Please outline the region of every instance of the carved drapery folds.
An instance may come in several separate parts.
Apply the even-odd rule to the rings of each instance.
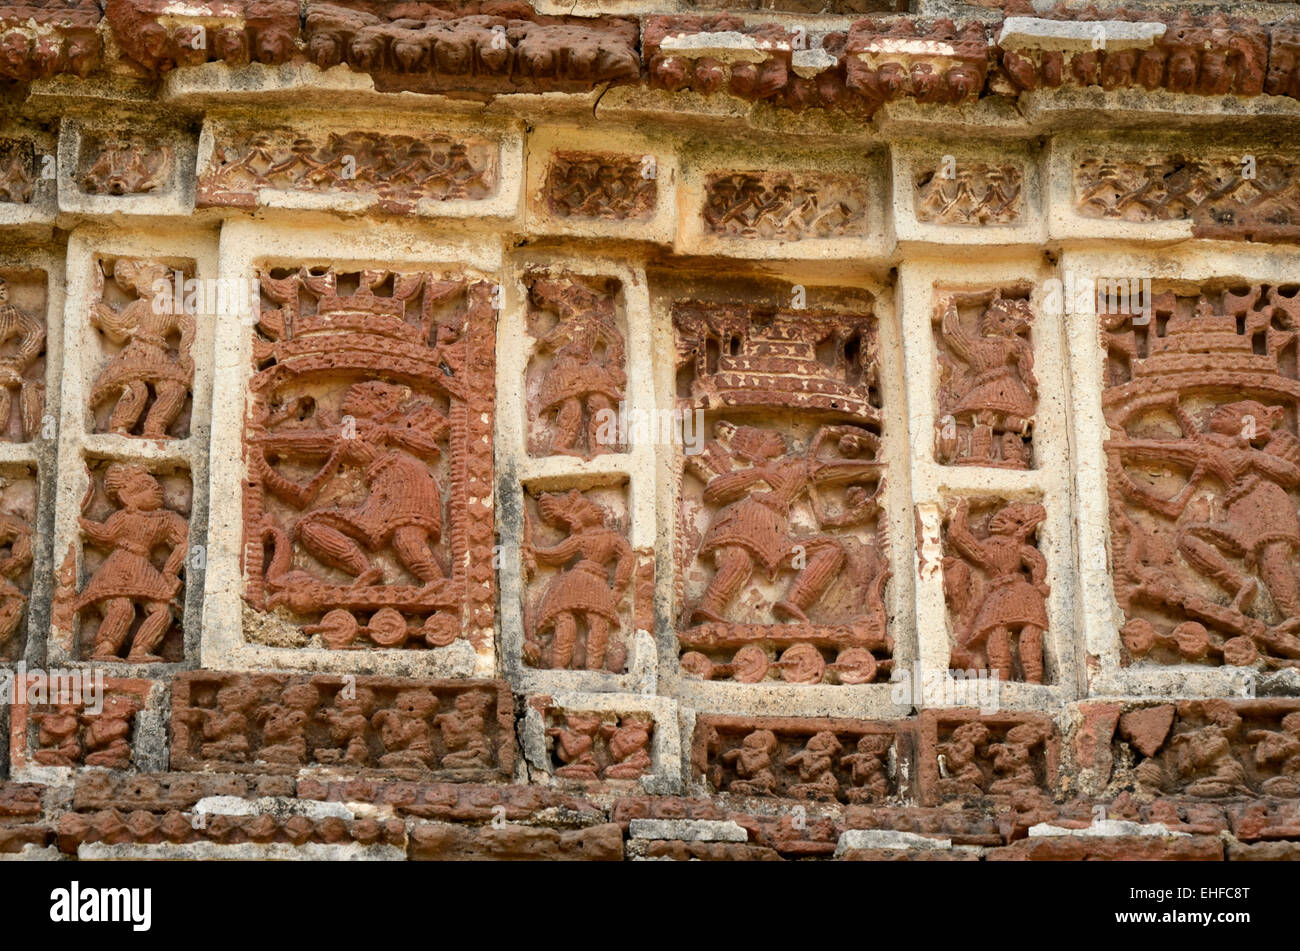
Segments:
[[[244,502],[246,599],[257,611],[272,611],[301,630],[290,638],[300,644],[315,634],[328,649],[445,647],[462,636],[476,643],[491,629],[492,556],[491,481],[491,401],[494,315],[489,284],[460,275],[373,270],[340,274],[332,268],[262,271],[262,304],[255,332],[251,407],[244,434],[249,470]]]
[[[1032,430],[1039,395],[1030,336],[1034,316],[1025,291],[992,291],[946,295],[936,307],[935,330],[939,367],[938,415],[936,421],[936,458],[940,463],[1015,469],[1032,468]]]
[[[870,683],[889,663],[893,645],[886,631],[883,591],[889,575],[881,502],[886,468],[880,454],[882,421],[877,385],[876,332],[870,309],[799,310],[741,303],[681,300],[672,307],[676,332],[679,406],[686,411],[704,410],[707,423],[702,450],[683,456],[678,551],[682,599],[676,608],[682,669],[692,676],[752,683],[778,677],[788,683]],[[791,422],[772,422],[772,410]]]
[[[1110,314],[1102,319],[1107,372],[1103,403],[1107,425],[1112,558],[1117,599],[1127,618],[1121,633],[1130,661],[1251,665],[1262,656],[1269,666],[1293,666],[1300,657],[1300,579],[1295,568],[1300,532],[1296,513],[1300,496],[1300,440],[1295,432],[1300,393],[1296,359],[1300,299],[1294,286],[1204,287],[1200,294],[1157,292],[1149,312]]]

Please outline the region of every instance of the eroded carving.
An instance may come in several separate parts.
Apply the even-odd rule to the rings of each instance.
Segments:
[[[179,6],[166,0],[105,0],[105,15],[117,44],[129,58],[150,71],[161,72],[177,66],[192,66],[210,62],[223,62],[233,66],[244,65],[252,61],[268,64],[282,64],[294,53],[299,33],[299,4],[293,0],[217,0],[199,5]]]
[[[171,180],[175,166],[175,149],[170,145],[160,145],[135,138],[89,135],[82,143],[76,179],[77,185],[82,192],[93,195],[126,195],[147,194],[165,188]]]
[[[1112,547],[1116,596],[1128,619],[1121,634],[1131,660],[1251,665],[1262,655],[1268,666],[1295,666],[1300,659],[1300,586],[1295,559],[1300,543],[1297,499],[1300,495],[1300,441],[1295,432],[1300,390],[1296,359],[1300,298],[1295,287],[1257,285],[1184,295],[1168,291],[1154,295],[1149,312],[1105,315],[1102,342],[1108,357],[1103,405],[1111,436],[1107,443]]]
[[[28,204],[34,195],[37,173],[35,149],[32,140],[12,139],[0,139],[0,203]],[[4,41],[0,38],[0,49]]]
[[[0,271],[0,348],[4,348],[0,360],[0,441],[29,442],[42,436],[45,393],[45,332],[46,284],[45,275],[38,272]]]
[[[917,221],[949,225],[1004,225],[1017,223],[1022,215],[1023,195],[1023,175],[1019,166],[1012,164],[999,165],[980,162],[958,162],[951,177],[945,177],[943,168],[929,167],[917,173],[914,183],[914,206]]]
[[[263,303],[255,334],[251,408],[244,435],[250,470],[245,492],[245,597],[258,610],[275,611],[330,648],[447,646],[461,636],[478,641],[491,626],[491,398],[494,313],[488,284],[457,276],[368,270],[355,274],[306,268],[262,273]]]
[[[1059,738],[1050,717],[1034,714],[998,714],[982,716],[973,711],[922,711],[918,760],[922,803],[929,804],[968,797],[1038,795],[1051,793],[1055,786],[1059,755]]]
[[[759,173],[725,172],[708,176],[705,188],[705,202],[702,213],[708,231],[727,236],[776,240],[862,236],[866,228],[867,190],[861,180],[847,177],[777,172]]]
[[[649,773],[652,767],[651,744],[655,723],[650,713],[620,713],[596,711],[548,711],[546,734],[550,739],[553,774],[558,778],[584,780],[611,779],[632,780]]]
[[[22,656],[26,640],[24,636],[28,599],[32,581],[33,537],[37,506],[36,470],[26,466],[13,466],[0,469],[0,662],[12,660]]]
[[[552,215],[563,218],[624,221],[649,219],[653,215],[657,199],[657,180],[652,171],[654,166],[646,163],[643,156],[590,152],[558,151],[552,155],[543,189],[546,206]]]
[[[775,796],[829,802],[882,803],[906,794],[906,781],[912,736],[891,722],[803,718],[755,718],[704,716],[698,718],[692,749],[693,766],[716,791],[748,796]]]
[[[1032,344],[1029,335],[1034,315],[1026,298],[1007,296],[999,289],[990,293],[954,294],[944,297],[937,309],[936,341],[939,353],[939,414],[936,420],[936,458],[942,463],[1028,470],[1032,464],[1032,431],[1038,396]]]
[[[218,673],[205,671],[177,675],[174,687],[172,715],[172,768],[209,771],[295,772],[304,765],[328,765],[343,769],[380,769],[470,781],[509,776],[514,750],[512,702],[504,682],[475,680],[451,681],[390,678]]]
[[[534,505],[527,505],[523,553],[525,570],[524,662],[534,667],[624,671],[631,616],[631,587],[636,557],[626,538],[627,513],[622,489],[610,501],[623,509],[616,515],[588,496],[603,494],[572,491],[565,493],[540,493]]]
[[[742,305],[690,302],[675,304],[681,406],[728,410],[709,419],[709,438],[700,453],[684,455],[679,545],[684,601],[678,608],[683,669],[696,676],[756,682],[777,674],[790,683],[868,683],[887,665],[892,645],[886,632],[883,592],[889,573],[881,505],[885,466],[880,457],[881,417],[876,389],[875,330],[870,316],[810,311],[765,312]],[[805,410],[799,422],[785,428],[751,424],[738,407]],[[825,408],[846,422],[818,422],[815,410]]]
[[[293,192],[354,194],[377,197],[379,210],[397,214],[413,214],[421,200],[446,201],[483,199],[497,191],[497,144],[478,138],[459,139],[436,134],[394,135],[366,131],[334,132],[324,136],[288,129],[248,131],[220,130],[212,159],[198,180],[197,202],[201,206],[256,206],[262,189]]]
[[[626,451],[617,421],[626,386],[626,346],[619,304],[621,285],[616,279],[563,277],[536,277],[529,285],[529,333],[538,342],[528,368],[529,452],[533,455],[566,454],[589,459],[602,453]]]
[[[943,560],[943,586],[952,624],[953,643],[949,667],[958,670],[987,670],[996,673],[1002,681],[1044,682],[1043,636],[1048,627],[1046,600],[1049,590],[1045,580],[1048,564],[1036,545],[1036,531],[1047,516],[1042,504],[1021,502],[981,506],[977,526],[971,525],[969,500],[961,499],[949,514],[944,537],[948,553]]]
[[[101,64],[102,43],[97,27],[100,20],[100,8],[96,0],[22,0],[7,4],[0,11],[0,76],[10,79],[28,81],[70,72],[84,78],[97,69]]]
[[[940,18],[926,30],[911,20],[874,21],[866,19],[855,22],[849,30],[846,47],[846,84],[873,111],[884,103],[906,97],[925,103],[961,103],[976,100],[984,89],[989,66],[989,43],[983,23],[970,22],[958,27],[952,20]]]
[[[92,659],[113,661],[123,657],[130,663],[153,663],[180,658],[182,631],[184,570],[188,553],[190,488],[189,477],[179,474],[158,475],[139,464],[114,463],[89,469],[91,482],[82,504],[80,523],[83,543],[82,575],[87,579],[74,603]]]
[[[132,743],[136,716],[144,707],[149,684],[141,681],[110,681],[105,684],[106,690],[100,709],[89,709],[81,702],[60,702],[69,698],[52,697],[50,703],[34,704],[28,713],[30,732],[26,754],[31,761],[42,766],[78,767],[82,766],[121,770],[129,769],[132,764]]]
[[[99,334],[105,361],[92,383],[89,401],[94,417],[94,431],[156,439],[188,437],[190,408],[195,367],[192,349],[196,332],[196,319],[173,292],[175,269],[165,262],[122,258],[102,263],[96,276],[102,287],[100,298],[92,303],[89,322]]]

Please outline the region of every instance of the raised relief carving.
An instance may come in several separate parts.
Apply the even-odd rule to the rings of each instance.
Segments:
[[[244,438],[250,474],[245,489],[245,589],[247,601],[259,611],[272,611],[301,630],[300,645],[317,633],[328,648],[447,646],[461,636],[477,642],[491,625],[491,403],[493,311],[489,284],[457,276],[368,270],[355,274],[304,268],[262,273],[263,301],[255,334],[251,405]]]
[[[708,231],[726,236],[776,240],[862,236],[866,227],[867,190],[860,180],[848,177],[778,172],[759,173],[725,172],[708,176],[705,187],[705,201],[702,213]]]
[[[188,476],[179,473],[163,475],[153,473],[143,465],[117,462],[90,468],[91,483],[82,504],[81,531],[83,539],[82,576],[87,580],[77,593],[74,610],[80,621],[85,654],[95,660],[114,661],[123,658],[132,664],[179,660],[182,652],[183,575],[188,551],[191,486]]]
[[[1193,296],[1168,291],[1154,295],[1149,311],[1105,315],[1102,338],[1108,359],[1103,405],[1107,426],[1112,558],[1117,598],[1128,619],[1121,632],[1130,659],[1152,662],[1251,665],[1262,655],[1269,667],[1294,666],[1300,659],[1300,584],[1295,561],[1300,545],[1300,440],[1295,432],[1300,390],[1297,368],[1297,322],[1300,318],[1300,294],[1295,286],[1206,287]]]
[[[536,277],[529,284],[529,333],[538,342],[529,364],[526,383],[529,413],[528,447],[530,455],[572,455],[587,459],[603,453],[625,451],[618,421],[626,387],[626,344],[619,304],[621,285],[616,279],[563,277]]]
[[[45,336],[46,280],[42,272],[0,271],[0,442],[29,442],[42,437],[45,391]]]
[[[909,19],[887,21],[859,20],[850,27],[846,47],[846,84],[873,111],[884,103],[902,98],[911,98],[924,103],[960,103],[974,101],[983,91],[989,67],[989,44],[984,24],[969,22],[959,27],[951,20],[941,17],[925,30]]]
[[[940,463],[1027,470],[1032,464],[1032,430],[1038,397],[1032,344],[1029,337],[1034,314],[1022,291],[1006,298],[1000,289],[991,292],[946,295],[936,309],[936,342],[939,353],[939,395],[936,425],[936,457]]]
[[[1050,795],[1056,785],[1059,756],[1059,739],[1050,716],[1035,714],[999,714],[980,716],[974,711],[950,710],[922,711],[918,752],[918,771],[922,803],[931,805],[948,800],[989,796]]]
[[[1127,741],[1132,751],[1133,775],[1141,788],[1152,792],[1208,799],[1247,796],[1266,796],[1292,799],[1300,797],[1300,705],[1293,700],[1250,701],[1200,700],[1142,708],[1122,716],[1117,740]],[[1125,719],[1141,715],[1143,729],[1125,729]]]
[[[807,800],[861,804],[886,802],[905,794],[912,737],[892,723],[834,719],[798,718],[753,718],[710,715],[698,717],[692,749],[693,766],[715,791],[747,796],[774,796]]]
[[[1047,513],[1041,504],[1018,502],[981,506],[973,526],[968,499],[961,499],[949,514],[944,539],[949,553],[943,558],[943,584],[954,636],[949,667],[955,670],[988,670],[1004,681],[1044,682],[1043,636],[1048,627],[1046,562],[1034,538]]]
[[[645,713],[620,713],[597,711],[558,711],[548,711],[548,725],[545,732],[550,741],[553,774],[558,778],[581,780],[634,780],[650,772],[652,767],[651,744],[655,724],[652,715]]]
[[[0,77],[23,81],[46,78],[63,73],[73,73],[84,78],[97,69],[101,64],[102,43],[98,30],[100,7],[97,0],[20,0],[6,4],[0,11]]]
[[[150,684],[144,681],[106,681],[101,709],[88,709],[82,702],[62,702],[73,698],[62,696],[51,697],[49,703],[33,704],[27,715],[30,733],[25,757],[38,765],[64,767],[95,767],[118,770],[130,769],[132,762],[132,743],[137,714],[143,709]]]
[[[1011,164],[998,165],[980,162],[958,162],[948,178],[941,167],[929,167],[917,173],[914,183],[914,205],[917,221],[948,225],[1004,225],[1017,223],[1022,216],[1023,194],[1023,175],[1019,166]]]
[[[1136,159],[1085,157],[1074,169],[1074,197],[1078,213],[1084,217],[1141,222],[1191,220],[1194,236],[1262,241],[1293,240],[1300,231],[1300,164],[1275,155],[1206,157],[1162,154]]]
[[[0,203],[21,204],[28,204],[34,195],[37,173],[37,167],[35,150],[31,140],[0,138]]]
[[[524,660],[530,667],[624,671],[627,655],[627,639],[631,626],[632,583],[637,558],[626,538],[628,520],[624,489],[583,493],[576,490],[527,496],[523,553],[525,571]]]
[[[299,4],[294,0],[218,0],[198,5],[178,5],[168,0],[105,0],[105,15],[117,44],[129,59],[156,73],[178,66],[191,66],[220,61],[233,66],[247,65],[250,61],[276,65],[286,62],[295,51],[299,32]]]
[[[175,165],[174,148],[170,145],[157,145],[141,139],[89,135],[82,144],[76,179],[78,188],[86,194],[115,196],[145,194],[165,188],[172,178]]]
[[[321,193],[373,196],[379,200],[379,210],[396,214],[414,214],[420,201],[480,200],[497,191],[497,145],[483,138],[460,139],[442,135],[391,135],[367,131],[333,132],[325,136],[287,129],[247,131],[219,129],[212,159],[198,179],[197,203],[201,206],[254,207],[263,189],[286,192]]]
[[[643,156],[590,152],[559,151],[552,155],[547,171],[543,192],[546,207],[555,217],[599,220],[647,220],[653,216],[657,199],[657,180]]]
[[[309,2],[306,9],[305,36],[309,58],[324,70],[343,62],[355,70],[370,73],[379,91],[456,91],[498,93],[544,90],[577,91],[604,83],[638,79],[641,70],[636,49],[638,30],[635,20],[608,17],[592,18],[539,16],[525,3],[462,3],[447,11],[428,6],[389,9],[385,4]]]
[[[196,332],[196,318],[184,308],[184,298],[173,293],[176,269],[165,262],[122,258],[102,262],[96,278],[103,289],[91,306],[90,323],[99,340],[103,361],[91,386],[89,401],[94,418],[93,431],[156,439],[188,437],[195,365],[192,350]]]
[[[35,469],[27,465],[0,468],[0,663],[22,657],[25,645],[25,621],[32,580],[33,540],[38,493]]]
[[[174,687],[172,715],[172,769],[210,771],[296,772],[304,766],[324,765],[340,769],[380,769],[427,778],[476,781],[509,777],[514,754],[513,709],[508,690],[501,681],[456,681],[391,678],[222,673],[203,671],[178,675]]]
[[[880,457],[881,416],[876,381],[876,339],[871,314],[781,309],[686,301],[673,306],[677,334],[679,403],[684,409],[709,408],[709,438],[699,453],[684,455],[679,532],[680,595],[678,636],[683,670],[696,676],[754,682],[778,675],[788,683],[868,683],[891,663],[883,590],[889,574],[881,502],[885,466]],[[763,407],[791,420],[776,426],[745,413]]]

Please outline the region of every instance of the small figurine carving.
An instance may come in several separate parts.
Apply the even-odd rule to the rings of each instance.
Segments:
[[[649,746],[654,725],[653,719],[650,715],[632,713],[620,716],[617,723],[603,723],[601,728],[612,763],[603,770],[606,779],[635,779],[649,771],[652,766]]]
[[[258,712],[257,719],[262,725],[263,744],[258,753],[258,758],[270,762],[307,763],[308,753],[307,729],[320,701],[319,691],[311,682],[291,684],[283,693],[279,701],[262,707]]]
[[[891,735],[867,733],[861,737],[856,746],[856,750],[841,757],[840,764],[850,770],[851,788],[847,790],[847,798],[853,803],[879,802],[887,798],[889,793],[889,781],[887,773],[888,754],[894,743],[894,739]]]
[[[492,756],[492,750],[486,735],[487,725],[486,715],[493,703],[493,696],[475,691],[459,694],[455,699],[453,710],[436,716],[433,723],[441,732],[446,752],[441,759],[441,767],[445,769],[470,769],[490,766]]]
[[[91,545],[111,551],[76,600],[78,614],[94,606],[102,617],[95,633],[91,657],[100,660],[117,660],[126,648],[126,660],[133,663],[154,663],[162,660],[157,652],[182,606],[179,597],[183,584],[179,575],[188,551],[188,523],[182,516],[165,508],[163,490],[157,479],[142,466],[115,462],[105,472],[103,483],[108,498],[122,506],[102,523],[83,517],[79,525]],[[155,550],[164,546],[170,550],[161,570],[150,560]],[[82,506],[85,512],[94,496],[93,483]],[[132,636],[138,609],[143,615]]]
[[[43,324],[11,303],[8,282],[0,277],[0,347],[5,347],[11,341],[15,341],[13,352],[0,357],[0,436],[10,433],[13,410],[13,395],[17,391],[21,429],[21,438],[25,441],[33,440],[40,434],[44,409],[44,386],[43,381],[28,379],[28,373],[44,351],[45,333]]]
[[[127,769],[131,761],[131,750],[129,742],[133,718],[139,709],[139,703],[133,698],[118,696],[110,696],[104,699],[103,709],[96,715],[83,714],[85,753],[84,759],[85,765],[116,769]]]
[[[807,742],[803,749],[786,758],[784,766],[797,768],[801,782],[790,789],[795,796],[803,798],[831,800],[837,799],[840,789],[840,782],[834,774],[836,755],[844,749],[833,732],[822,731],[813,735]]]
[[[316,757],[323,762],[329,763],[341,760],[352,765],[367,765],[370,760],[370,752],[367,740],[371,717],[375,708],[375,695],[369,688],[358,687],[353,691],[341,690],[335,694],[332,707],[318,712],[316,717],[326,722],[331,737],[337,748],[316,750]]]
[[[746,735],[739,748],[726,751],[721,758],[724,763],[733,764],[739,778],[730,783],[728,791],[743,795],[773,795],[776,790],[776,779],[773,770],[773,757],[779,746],[775,733],[761,728]]]
[[[554,740],[554,754],[564,765],[555,769],[555,775],[562,778],[586,780],[597,779],[599,765],[595,757],[595,739],[601,728],[601,716],[597,713],[565,712],[564,725],[547,729],[546,734]]]
[[[408,689],[398,692],[392,708],[381,710],[374,714],[371,721],[386,751],[379,759],[379,765],[383,767],[431,768],[434,757],[429,719],[438,708],[438,700],[425,689]]]

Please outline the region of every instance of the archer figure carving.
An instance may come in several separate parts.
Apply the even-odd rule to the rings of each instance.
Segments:
[[[300,431],[272,436],[288,450],[297,442],[304,451],[319,451],[327,441],[326,460],[309,482],[301,485],[277,473],[261,453],[252,453],[265,489],[299,509],[308,509],[295,525],[294,534],[305,550],[324,565],[350,573],[355,588],[383,583],[384,572],[370,557],[390,544],[404,567],[425,584],[437,583],[446,576],[431,547],[442,536],[442,496],[427,461],[439,455],[438,443],[450,426],[432,405],[403,410],[409,394],[403,387],[377,381],[352,384],[340,405],[346,419],[337,433]],[[367,496],[362,504],[350,507],[312,508],[327,481],[345,464],[363,469]]]
[[[587,457],[618,450],[618,440],[601,437],[610,429],[610,416],[623,398],[626,383],[624,339],[615,322],[615,295],[601,293],[574,280],[537,280],[531,287],[530,298],[535,309],[554,312],[559,318],[554,327],[538,341],[538,352],[553,354],[534,401],[537,419],[549,421],[549,439],[532,451]]]
[[[1037,405],[1037,381],[1033,371],[1033,350],[1027,336],[1034,316],[1027,300],[1005,299],[997,289],[978,320],[978,333],[972,334],[963,326],[955,297],[946,299],[940,325],[940,417],[937,421],[939,462],[1021,469],[1030,468],[1027,445]]]
[[[113,278],[120,287],[137,297],[119,310],[100,300],[93,305],[90,324],[114,343],[124,346],[99,373],[91,389],[90,402],[92,409],[112,400],[113,407],[107,427],[112,432],[132,436],[144,417],[139,436],[164,439],[182,412],[194,378],[194,362],[191,351],[196,331],[195,318],[169,297],[160,300],[161,287],[171,288],[171,270],[166,264],[120,258],[114,263]]]
[[[1002,506],[989,520],[986,535],[978,538],[969,527],[969,501],[962,498],[949,520],[947,538],[960,557],[950,556],[944,559],[944,588],[953,613],[955,640],[950,665],[953,669],[987,669],[1005,680],[1021,679],[1029,683],[1043,683],[1043,635],[1048,626],[1045,602],[1048,591],[1045,559],[1031,539],[1046,516],[1044,507],[1034,503],[1013,503]],[[1019,679],[1012,655],[1019,654]]]
[[[32,440],[40,433],[44,402],[44,384],[39,380],[28,379],[27,375],[44,350],[45,332],[41,322],[10,303],[8,283],[0,277],[0,348],[15,340],[15,351],[11,354],[0,357],[0,436],[6,436],[10,431],[15,390],[18,396],[22,440]]]
[[[606,526],[606,511],[574,489],[566,495],[546,494],[537,503],[545,522],[567,528],[569,535],[553,547],[539,547],[528,541],[524,550],[526,573],[531,577],[538,563],[561,567],[561,573],[549,582],[529,626],[523,654],[529,665],[565,669],[577,665],[577,646],[580,621],[586,632],[583,656],[587,670],[622,669],[625,652],[620,643],[617,650],[611,651],[611,632],[620,629],[619,611],[633,574],[634,558],[631,546],[619,532]],[[550,632],[549,648],[542,640]]]
[[[94,636],[92,659],[117,661],[125,648],[127,661],[135,663],[161,662],[158,650],[182,606],[178,598],[182,588],[180,572],[187,554],[188,524],[184,517],[165,508],[162,486],[143,466],[116,462],[108,467],[102,482],[109,499],[122,505],[104,523],[81,517],[80,527],[91,545],[111,551],[76,600],[78,615],[93,606],[102,616]],[[162,568],[154,566],[153,553],[162,547],[169,550]],[[83,511],[88,507],[94,492],[93,484],[83,504]],[[132,636],[131,631],[139,609],[142,617]]]

